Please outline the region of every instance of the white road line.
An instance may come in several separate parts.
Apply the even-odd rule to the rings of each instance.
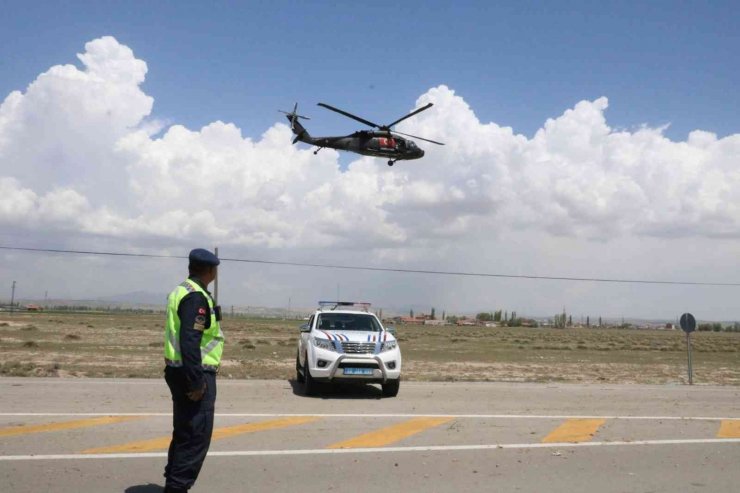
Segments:
[[[607,442],[551,443],[490,444],[476,445],[392,447],[341,449],[252,450],[236,451],[212,451],[208,453],[208,457],[253,457],[311,455],[325,455],[371,453],[437,452],[520,449],[601,447],[622,446],[715,444],[731,444],[740,443],[740,438],[736,439],[692,439],[670,440],[617,441]],[[66,460],[123,459],[166,458],[167,452],[157,453],[86,454],[30,455],[0,456],[0,462],[9,461]]]
[[[453,414],[397,413],[371,414],[355,413],[216,413],[215,417],[256,418],[272,418],[305,416],[327,418],[403,418],[426,417],[450,417],[462,419],[537,419],[550,420],[573,419],[643,420],[664,420],[707,421],[734,420],[740,419],[740,417],[670,416],[630,416],[608,415],[529,415],[507,414]],[[112,413],[102,412],[98,413],[0,413],[0,417],[84,417],[109,416],[171,417],[172,413]]]
[[[0,385],[12,386],[41,385],[56,385],[60,384],[85,385],[109,385],[113,384],[118,385],[154,385],[161,386],[165,389],[168,389],[163,379],[143,379],[119,380],[111,379],[107,381],[103,379],[95,380],[82,378],[66,379],[61,378],[44,380],[36,380],[35,377],[22,377],[24,380],[17,380],[13,381],[9,380],[0,382]],[[221,380],[218,385],[222,385]],[[9,379],[14,377],[5,377]]]
[[[595,382],[584,384],[567,383],[557,384],[545,382],[539,383],[508,381],[487,382],[481,381],[460,381],[454,382],[432,381],[404,381],[404,388],[410,387],[425,388],[434,386],[441,387],[457,386],[461,385],[470,386],[513,387],[520,389],[525,388],[548,389],[574,389],[578,387],[608,391],[621,390],[637,390],[656,389],[668,392],[696,393],[705,391],[718,392],[726,392],[738,391],[736,387],[730,386],[695,384],[689,389],[683,384],[642,384],[638,385],[617,383],[609,384]],[[5,385],[13,386],[18,384],[27,385],[67,384],[76,385],[109,385],[113,384],[130,385],[157,385],[167,389],[166,384],[162,378],[71,378],[46,377],[1,377],[0,386]],[[288,380],[274,379],[229,379],[221,378],[218,386],[258,386],[276,384],[289,385]]]

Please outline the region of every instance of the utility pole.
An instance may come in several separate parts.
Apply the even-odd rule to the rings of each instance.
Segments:
[[[14,310],[14,297],[15,293],[16,281],[13,281],[12,284],[11,304],[10,311],[11,315],[13,314]]]
[[[218,305],[218,269],[217,267],[216,276],[214,280],[214,304]],[[217,258],[218,256],[218,247],[215,247],[215,251],[214,252]]]

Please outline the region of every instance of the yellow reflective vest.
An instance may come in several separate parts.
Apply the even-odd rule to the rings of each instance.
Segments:
[[[216,318],[213,299],[198,283],[189,279],[176,287],[170,294],[168,298],[164,353],[168,365],[177,367],[182,366],[182,357],[180,347],[180,331],[181,323],[178,313],[178,308],[182,299],[190,293],[199,292],[203,294],[207,300],[210,311],[210,327],[203,332],[200,346],[201,350],[201,362],[204,368],[216,368],[220,365],[224,342],[224,335]]]

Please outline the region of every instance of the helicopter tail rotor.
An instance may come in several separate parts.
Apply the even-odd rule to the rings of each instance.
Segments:
[[[291,129],[295,131],[295,126],[298,120],[299,119],[310,120],[310,118],[297,113],[297,107],[298,105],[296,101],[293,111],[289,112],[282,110],[277,110],[280,112],[285,114],[288,118],[291,123]]]
[[[277,110],[280,112],[285,114],[290,123],[292,132],[296,135],[293,140],[293,144],[299,141],[308,142],[311,137],[306,129],[300,124],[299,119],[310,120],[310,118],[297,113],[297,103],[295,103],[293,111],[289,112],[282,110]]]

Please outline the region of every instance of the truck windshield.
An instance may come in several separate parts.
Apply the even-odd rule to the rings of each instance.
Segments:
[[[320,330],[357,331],[363,331],[380,332],[382,329],[376,318],[372,315],[366,314],[340,313],[320,313],[316,327]]]

